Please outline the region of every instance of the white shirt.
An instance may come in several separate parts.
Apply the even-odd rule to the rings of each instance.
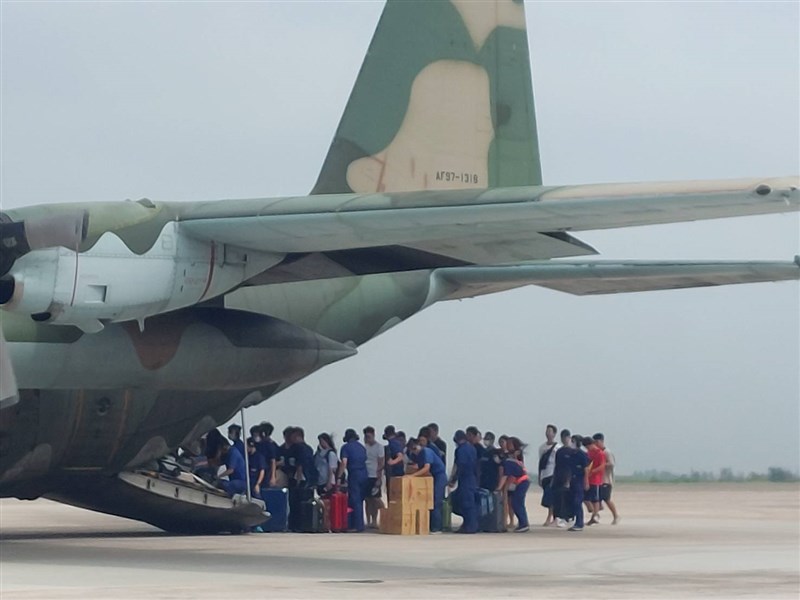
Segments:
[[[367,458],[366,461],[367,474],[368,478],[378,478],[378,469],[379,459],[383,459],[385,454],[384,446],[376,441],[372,444],[365,444]]]
[[[557,442],[553,445],[553,449],[548,458],[547,464],[540,474],[542,479],[553,476],[555,467],[556,452],[563,446]],[[541,458],[551,447],[546,441],[539,447],[539,458]]]
[[[606,459],[606,463],[605,470],[603,476],[603,484],[613,485],[614,477],[615,457],[607,447],[604,451]]]

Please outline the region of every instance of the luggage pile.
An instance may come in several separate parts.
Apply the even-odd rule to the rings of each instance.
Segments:
[[[388,508],[381,509],[380,518],[380,532],[385,534],[406,535],[427,535],[430,531],[430,511],[433,507],[433,477],[426,477],[401,476],[403,477],[393,477],[390,481],[388,501]]]
[[[346,532],[348,528],[347,518],[348,514],[347,494],[340,491],[334,491],[320,498],[316,496],[313,488],[267,488],[262,490],[261,494],[271,516],[261,527],[264,532],[283,532],[290,531],[304,533]]]

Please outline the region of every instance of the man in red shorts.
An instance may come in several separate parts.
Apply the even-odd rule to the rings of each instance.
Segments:
[[[582,440],[583,445],[587,448],[587,452],[590,463],[588,470],[588,475],[589,489],[586,499],[591,508],[591,517],[586,526],[595,524],[599,522],[599,514],[601,503],[600,489],[603,482],[603,476],[605,472],[606,462],[605,454],[593,438],[587,437]]]

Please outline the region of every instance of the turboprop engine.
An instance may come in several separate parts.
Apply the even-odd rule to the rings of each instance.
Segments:
[[[279,261],[282,257],[244,250],[183,235],[178,222],[167,222],[146,252],[137,255],[115,232],[104,232],[89,249],[80,252],[77,247],[85,238],[90,215],[86,212],[76,215],[61,215],[14,223],[7,216],[1,221],[3,246],[0,298],[3,310],[30,315],[35,321],[76,326],[89,333],[99,332],[106,322],[141,321],[148,317],[196,304],[224,293]]]
[[[15,221],[8,214],[0,213],[0,304],[5,311],[27,317],[41,323],[75,326],[87,333],[99,333],[107,323],[137,321],[140,332],[144,330],[146,318],[198,304],[228,291],[280,261],[282,256],[246,250],[184,235],[178,220],[166,220],[149,231],[147,249],[134,251],[117,231],[100,229],[92,234],[92,210],[60,206],[48,208],[48,212],[22,216]],[[5,339],[0,339],[0,407],[17,401],[17,387]],[[135,203],[119,203],[117,220],[129,217],[130,210],[147,210],[146,206]],[[113,222],[107,206],[99,206],[104,221]]]

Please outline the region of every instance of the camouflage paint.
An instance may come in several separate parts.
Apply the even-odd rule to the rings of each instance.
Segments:
[[[311,193],[390,192],[424,189],[449,189],[542,184],[523,2],[504,0],[496,2],[436,2],[389,0],[384,11],[317,182]]]
[[[314,281],[295,281],[304,275],[294,268],[318,249],[284,250],[286,261],[267,271],[272,283],[249,285],[207,300],[201,309],[186,308],[147,319],[144,331],[131,324],[108,324],[101,333],[87,334],[74,326],[37,324],[25,315],[0,312],[0,324],[23,380],[20,403],[0,411],[0,496],[34,497],[48,492],[58,499],[93,506],[75,490],[87,489],[120,470],[141,466],[229,419],[239,408],[264,400],[329,362],[353,354],[349,341],[359,345],[435,302],[527,285],[528,281],[491,270],[482,280],[469,280],[460,269],[435,271],[432,267],[451,267],[464,246],[447,239],[405,248],[431,253],[432,268],[410,265],[402,273],[373,271],[363,275],[329,254],[318,257],[323,267]],[[558,201],[614,199],[632,193],[630,186],[598,186],[587,196],[587,187],[541,188],[541,175],[523,5],[515,0],[493,2],[389,0],[311,196],[179,204],[149,201],[38,206],[8,211],[15,220],[88,211],[88,233],[78,250],[82,254],[95,248],[104,236],[114,236],[139,258],[153,248],[166,228],[203,220],[320,215],[336,222],[357,211],[451,207],[515,201],[520,207],[542,204],[552,215],[559,215]],[[557,254],[526,248],[528,259],[593,252],[567,236]],[[234,358],[254,373],[217,376],[212,364]],[[694,184],[678,183],[639,191],[654,198],[681,190],[702,193]],[[194,388],[187,378],[176,388],[172,369],[198,373]],[[509,242],[486,222],[479,229]],[[721,193],[720,182],[711,182],[708,193]],[[294,349],[279,340],[301,340]],[[797,210],[796,181],[792,206],[786,210]],[[265,371],[265,355],[275,364]],[[226,314],[232,308],[252,314]],[[264,228],[257,243],[269,238]],[[741,214],[759,212],[750,205]],[[474,243],[474,230],[464,233]],[[105,377],[105,390],[96,384]]]

